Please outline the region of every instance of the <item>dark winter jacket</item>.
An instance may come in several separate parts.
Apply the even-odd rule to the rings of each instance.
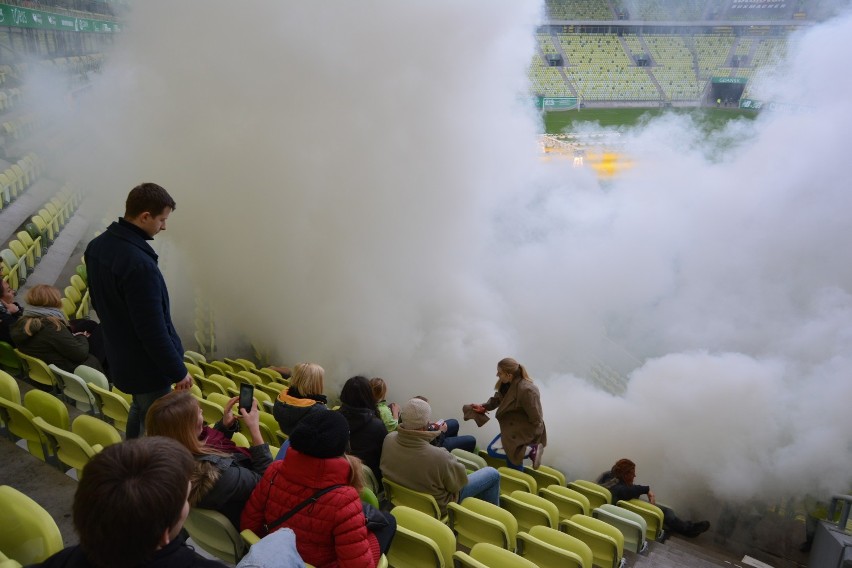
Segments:
[[[63,321],[58,331],[54,322],[47,318],[25,315],[19,319],[11,329],[10,334],[17,348],[24,354],[40,359],[49,365],[53,364],[65,371],[73,372],[78,365],[85,365],[102,371],[101,365],[95,357],[89,354],[89,346],[87,338],[82,335],[74,336]],[[40,320],[31,322],[30,328],[33,335],[26,335],[25,326],[29,320]]]
[[[207,559],[197,554],[193,548],[186,544],[187,534],[182,531],[178,536],[162,549],[157,551],[149,562],[139,565],[145,568],[221,568],[227,566],[217,560]],[[77,545],[66,548],[50,557],[42,563],[33,566],[43,568],[95,568],[86,557],[84,551]]]
[[[229,456],[205,455],[196,456],[197,464],[190,496],[190,503],[201,508],[216,510],[226,516],[238,530],[240,515],[249,497],[263,474],[272,462],[272,458],[268,444],[248,448],[251,457],[247,457],[241,448],[234,447]],[[220,422],[214,428],[227,436],[233,433],[224,428]],[[205,427],[202,436],[208,433],[209,428]],[[222,449],[221,443],[217,449]]]
[[[18,307],[18,311],[13,314],[8,311],[4,304],[0,301],[0,340],[9,343],[14,347],[15,345],[10,336],[10,329],[18,320],[23,314],[23,309],[18,302],[12,302]]]
[[[273,415],[277,421],[282,432],[288,436],[290,435],[298,422],[310,413],[314,412],[327,410],[327,406],[312,398],[307,398],[290,394],[293,388],[288,388],[281,391],[274,404],[273,409]]]
[[[301,509],[278,527],[288,527],[295,532],[298,552],[305,561],[319,568],[375,568],[380,556],[378,541],[366,528],[366,521],[358,492],[349,484],[350,464],[344,457],[323,459],[301,453],[291,447],[283,461],[277,461],[270,466],[257,486],[243,512],[241,530],[249,529],[261,536],[266,536],[263,524],[273,522],[320,490],[335,485],[344,485],[321,496],[316,502]]]
[[[107,359],[110,363],[110,378],[122,391],[132,394],[155,392],[183,379],[187,372],[183,362],[183,347],[171,320],[169,297],[165,282],[157,264],[158,256],[146,241],[151,239],[144,231],[122,218],[89,243],[85,253],[89,287],[93,306],[102,325]]]
[[[361,459],[373,472],[381,484],[381,473],[380,466],[381,454],[384,440],[388,433],[384,422],[369,409],[361,408],[356,408],[343,404],[339,411],[347,420],[350,430],[350,453]]]
[[[530,380],[515,378],[493,395],[483,406],[488,410],[497,409],[496,416],[499,423],[503,448],[511,462],[515,464],[522,464],[528,446],[535,443],[546,445],[547,441],[545,424],[544,423],[539,391],[535,384]]]
[[[628,500],[638,498],[642,495],[646,495],[650,490],[649,486],[641,485],[627,484],[612,475],[611,471],[606,471],[600,475],[596,482],[609,490],[612,496],[612,503],[616,504],[621,500]]]

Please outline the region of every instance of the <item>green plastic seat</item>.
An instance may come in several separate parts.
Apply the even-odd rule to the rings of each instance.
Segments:
[[[474,453],[458,448],[451,450],[451,452],[465,467],[469,471],[476,471],[485,467],[488,467],[486,461],[480,456]]]
[[[68,410],[65,404],[55,396],[45,392],[33,389],[27,392],[23,398],[25,407],[36,417],[40,417],[53,426],[66,430],[70,430],[70,420]]]
[[[537,493],[537,483],[533,477],[525,473],[503,466],[497,469],[500,475],[500,495],[509,495],[518,490],[534,494]]]
[[[104,421],[89,415],[80,415],[72,421],[71,431],[82,438],[91,446],[99,446],[103,448],[121,442],[122,438],[119,432],[116,428]]]
[[[33,421],[36,427],[40,429],[47,439],[52,451],[60,461],[68,467],[77,470],[77,480],[81,479],[83,467],[103,448],[97,445],[93,447],[78,435],[70,431],[53,426],[40,417],[35,417]]]
[[[25,372],[32,382],[44,385],[49,387],[55,392],[59,392],[59,386],[56,377],[45,362],[40,359],[26,355],[16,348],[15,352],[24,364]]]
[[[377,497],[381,497],[384,495],[383,488],[379,483],[377,478],[375,474],[370,467],[362,463],[362,467],[366,484]]]
[[[503,458],[496,457],[489,455],[487,451],[483,449],[478,450],[478,455],[484,459],[487,465],[496,469],[506,466],[506,460]]]
[[[66,286],[64,290],[65,296],[74,303],[77,304],[82,300],[82,294],[77,289],[72,286]]]
[[[639,515],[646,521],[646,538],[649,540],[659,540],[663,537],[664,531],[664,515],[661,509],[655,505],[639,499],[632,499],[628,501],[621,500],[616,505]]]
[[[129,404],[125,398],[109,390],[101,387],[92,382],[86,383],[95,399],[98,409],[103,416],[111,420],[116,429],[126,433],[127,422],[129,415]]]
[[[0,371],[0,397],[17,404],[21,404],[20,388],[14,377],[4,371]]]
[[[86,283],[79,275],[75,274],[71,276],[70,281],[71,285],[81,292],[81,295],[87,288]]]
[[[184,357],[185,359],[189,358],[193,363],[197,365],[202,362],[206,363],[207,361],[206,357],[200,353],[195,351],[187,350],[184,353]]]
[[[646,536],[647,524],[643,518],[637,513],[615,505],[609,504],[603,504],[592,512],[592,516],[613,526],[621,532],[624,538],[624,547],[632,552],[641,553],[646,549],[647,545]]]
[[[226,388],[216,381],[207,378],[202,375],[193,374],[193,379],[201,389],[203,394],[205,397],[212,393],[218,393],[223,395],[227,395]]]
[[[456,546],[455,536],[448,526],[430,515],[406,506],[396,506],[391,511],[397,522],[397,530],[387,555],[389,563],[395,567],[418,568],[433,568],[437,567],[450,568],[453,564],[453,556]]]
[[[519,530],[528,532],[533,526],[542,525],[554,528],[558,528],[559,515],[557,506],[540,496],[520,490],[508,495],[501,495],[501,506],[513,514],[517,520]]]
[[[500,507],[477,498],[469,497],[460,503],[452,502],[448,503],[449,526],[456,533],[458,543],[469,548],[480,542],[487,542],[511,551],[515,551],[518,528],[517,520],[510,512]]]
[[[3,528],[0,532],[0,548],[7,557],[24,565],[42,562],[52,555],[63,549],[63,541],[59,529],[49,513],[30,497],[9,486],[0,486],[0,503],[4,503],[0,510],[0,524]]]
[[[238,371],[250,371],[251,368],[238,359],[224,358],[223,357],[223,361],[229,365],[233,370]]]
[[[54,373],[57,380],[60,384],[61,391],[66,398],[71,400],[79,410],[93,415],[97,414],[97,403],[91,391],[84,380],[76,375],[63,370],[52,364],[48,366]]]
[[[87,269],[85,264],[79,264],[75,269],[76,274],[82,279],[84,283],[87,283]]]
[[[262,368],[257,368],[253,371],[257,374],[267,377],[270,381],[282,383],[286,381],[282,375],[278,372],[274,370],[269,368],[264,367]]]
[[[440,507],[435,499],[432,495],[426,493],[413,490],[390,480],[386,477],[383,477],[382,481],[386,499],[396,506],[402,506],[410,508],[423,513],[441,521],[445,521],[446,517],[441,515]]]
[[[583,515],[576,515],[570,519],[560,522],[560,530],[582,541],[588,545],[592,552],[594,560],[594,565],[606,568],[619,568],[622,563],[624,542],[622,533],[614,527],[598,519]]]
[[[590,509],[594,509],[606,503],[612,503],[611,492],[606,488],[596,483],[585,480],[577,480],[567,483],[567,487],[579,492],[585,495],[589,501]]]
[[[198,375],[204,376],[204,373],[201,367],[196,364],[192,362],[185,362],[184,363],[187,369],[188,373],[194,377]]]
[[[48,443],[46,437],[33,423],[34,417],[32,413],[22,405],[0,398],[0,419],[4,423],[9,434],[18,439],[26,440],[27,449],[31,454],[45,462],[52,457],[48,450]]]
[[[535,526],[527,533],[523,532],[518,534],[518,554],[531,561],[541,568],[592,568],[593,562],[593,555],[591,549],[583,542],[576,538],[552,528],[541,526]]]
[[[585,495],[567,487],[552,485],[539,490],[539,495],[550,501],[556,505],[559,511],[560,520],[568,519],[577,514],[589,515],[591,510],[588,499]]]
[[[230,396],[237,396],[239,390],[237,384],[232,380],[220,373],[208,373],[205,378],[216,382],[222,386],[226,395]]]
[[[237,564],[247,551],[246,542],[227,518],[217,511],[193,507],[190,511],[184,526],[192,539],[195,543],[210,554],[230,564]]]
[[[362,503],[367,503],[378,509],[380,508],[380,504],[378,499],[374,492],[368,487],[363,487],[359,492],[359,496]]]
[[[224,410],[222,406],[208,399],[201,399],[197,401],[202,409],[202,413],[205,423],[211,426],[221,420],[222,420],[224,414]],[[250,447],[247,444],[246,447]]]
[[[0,341],[0,366],[15,377],[22,378],[24,375],[25,368],[20,358],[12,345],[6,342]]]
[[[538,469],[534,469],[530,467],[524,467],[524,473],[525,473],[533,477],[536,481],[539,489],[553,485],[566,486],[566,480],[564,474],[554,468],[544,465],[540,465]]]
[[[471,550],[470,555],[460,551],[454,554],[454,560],[456,560],[458,566],[465,568],[538,568],[535,564],[528,560],[511,552],[488,543],[481,543],[474,546]]]

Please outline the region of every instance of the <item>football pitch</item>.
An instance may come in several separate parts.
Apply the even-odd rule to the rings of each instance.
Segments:
[[[740,118],[753,119],[757,114],[753,111],[746,111],[738,109],[714,108],[669,109],[651,108],[616,108],[612,109],[586,109],[546,113],[544,117],[545,133],[555,134],[569,131],[583,123],[595,123],[605,128],[628,128],[666,113],[686,114],[691,116],[700,125],[708,131],[712,131],[721,128],[729,121]]]

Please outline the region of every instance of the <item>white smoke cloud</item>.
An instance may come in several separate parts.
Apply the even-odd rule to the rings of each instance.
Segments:
[[[842,99],[850,80],[838,71],[850,56],[848,17],[803,33],[781,75],[789,99],[812,108],[804,114],[765,114],[757,122],[736,121],[717,138],[708,138],[686,118],[667,117],[650,122],[623,137],[634,168],[602,188],[589,171],[537,161],[536,132],[542,127],[521,101],[540,5],[516,0],[286,3],[168,2],[139,2],[110,62],[78,115],[76,148],[64,168],[105,204],[119,210],[128,189],[144,179],[164,184],[179,202],[166,234],[158,237],[178,312],[191,322],[192,290],[201,289],[214,305],[222,354],[249,340],[270,345],[282,365],[311,360],[326,367],[329,393],[357,372],[385,377],[393,400],[426,394],[440,416],[459,416],[462,403],[483,401],[490,394],[497,360],[510,355],[525,363],[542,390],[550,444],[545,458],[575,477],[591,478],[623,456],[639,463],[639,477],[669,503],[689,503],[697,488],[723,499],[847,490],[850,480],[850,360],[852,265],[847,245],[852,205],[847,188],[847,143],[852,113]],[[610,395],[586,380],[596,361],[633,373],[625,393]],[[476,433],[482,446],[496,430],[494,421]],[[719,140],[738,141],[720,151]]]

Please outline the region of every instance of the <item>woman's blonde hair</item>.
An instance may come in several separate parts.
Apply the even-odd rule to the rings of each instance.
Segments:
[[[526,369],[517,361],[511,358],[503,358],[498,364],[498,369],[512,376],[513,380],[519,378],[532,381],[532,378],[527,373]],[[495,390],[499,390],[501,386],[501,381],[499,378],[495,385]]]
[[[296,389],[302,396],[319,395],[323,394],[324,386],[323,382],[324,378],[324,370],[320,365],[312,363],[300,363],[295,366],[290,381],[290,385]]]
[[[365,487],[365,480],[362,461],[358,457],[348,454],[343,455],[349,463],[350,467],[350,472],[349,485],[353,486],[359,492]]]
[[[27,303],[34,307],[40,307],[61,308],[61,295],[59,290],[55,287],[44,284],[40,284],[35,286],[28,291],[25,298]],[[42,328],[42,320],[46,320],[54,325],[57,332],[61,329],[64,323],[61,318],[40,316],[38,317],[27,317],[24,324],[24,331],[29,337]]]
[[[374,398],[377,403],[380,402],[386,398],[387,388],[386,382],[381,378],[376,377],[369,380],[370,384]]]
[[[217,455],[227,455],[220,451],[209,448],[199,439],[196,431],[198,420],[199,405],[196,399],[187,391],[172,391],[154,402],[149,409],[145,419],[146,429],[146,434],[150,436],[164,436],[176,440],[189,450],[194,455],[212,454]]]

